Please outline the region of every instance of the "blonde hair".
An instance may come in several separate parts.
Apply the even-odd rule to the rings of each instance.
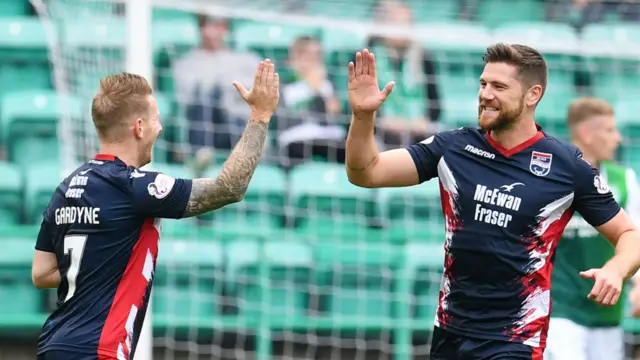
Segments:
[[[117,129],[121,126],[127,124],[127,120],[131,120],[135,118],[147,118],[150,104],[148,98],[153,92],[152,88],[144,77],[129,73],[124,72],[107,76],[100,80],[100,87],[98,92],[93,99],[91,111],[94,124],[101,139],[110,139],[116,137]]]
[[[614,116],[614,110],[608,102],[602,99],[591,97],[583,97],[572,101],[569,106],[567,118],[567,123],[569,127],[575,126],[593,116]]]

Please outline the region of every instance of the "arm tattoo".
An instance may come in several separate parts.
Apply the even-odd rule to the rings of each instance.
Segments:
[[[192,217],[220,208],[228,204],[240,201],[243,197],[247,189],[252,176],[260,160],[267,135],[268,124],[257,120],[250,120],[241,138],[224,164],[220,172],[215,179],[206,178],[193,180],[191,192],[184,217]]]

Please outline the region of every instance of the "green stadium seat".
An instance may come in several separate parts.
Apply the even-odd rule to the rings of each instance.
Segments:
[[[57,163],[52,162],[41,163],[37,166],[31,166],[25,169],[25,178],[26,182],[25,197],[25,210],[28,222],[34,224],[39,224],[42,219],[42,213],[45,211],[56,188],[67,175]]]
[[[320,31],[317,27],[305,26],[284,25],[277,23],[256,23],[258,22],[239,25],[234,29],[233,36],[235,47],[241,50],[250,50],[259,52],[264,56],[273,59],[277,62],[284,61],[291,45],[297,37],[309,35],[319,37]]]
[[[373,1],[369,0],[362,0],[355,2],[344,2],[337,4],[327,5],[329,4],[319,1],[310,1],[306,3],[307,13],[311,14],[315,17],[322,17],[332,19],[337,19],[370,20],[373,5]]]
[[[188,51],[197,46],[200,40],[200,35],[196,20],[190,16],[186,18],[166,19],[153,22],[152,29],[152,38],[155,56],[154,61],[157,69],[156,73],[157,85],[160,90],[167,92],[168,95],[172,95],[174,88],[171,66],[172,61],[179,58]]]
[[[424,46],[434,58],[440,67],[446,66],[446,71],[441,70],[440,73],[445,74],[456,72],[470,73],[479,75],[478,69],[482,67],[482,56],[487,46],[491,44],[493,40],[491,34],[486,28],[481,25],[472,23],[451,21],[453,22],[437,22],[421,25],[419,34],[423,34],[421,41]]]
[[[0,17],[0,62],[14,61],[41,62],[48,60],[47,39],[45,27],[37,17]],[[6,1],[1,2],[6,4]]]
[[[394,301],[394,272],[402,262],[402,246],[386,244],[371,244],[365,239],[360,243],[342,244],[325,239],[316,245],[316,263],[315,268],[318,274],[318,280],[322,306],[321,311],[333,321],[338,326],[349,328],[358,328],[360,324],[365,324],[374,320],[378,328],[388,326],[392,313],[392,305]]]
[[[516,1],[506,0],[481,0],[478,5],[478,10],[477,17],[479,21],[490,27],[496,27],[507,22],[540,21],[544,21],[544,6],[537,0],[520,0]]]
[[[182,20],[190,21],[195,23],[196,19],[196,15],[192,12],[188,12],[170,9],[166,9],[154,8],[152,11],[152,17],[154,24],[158,22],[167,21],[167,20],[171,21],[175,20],[184,21]]]
[[[233,284],[231,290],[236,295],[238,315],[248,318],[258,318],[261,311],[266,311],[273,326],[284,327],[295,325],[298,318],[306,314],[308,305],[310,273],[313,263],[313,253],[311,248],[305,243],[295,241],[270,239],[266,241],[239,240],[230,243],[227,247],[227,277],[229,284]],[[267,283],[261,282],[262,279],[268,279]]]
[[[23,181],[22,174],[18,167],[9,163],[0,161],[0,225],[20,224],[24,201],[23,192]]]
[[[337,237],[348,238],[356,234],[362,235],[365,231],[369,220],[373,217],[375,193],[368,189],[361,188],[351,184],[348,179],[343,165],[328,163],[313,162],[300,165],[292,169],[289,179],[290,183],[290,195],[296,218],[301,232],[309,232],[309,236],[315,236],[319,239]]]
[[[29,2],[24,0],[5,0],[0,2],[0,13],[4,17],[20,16],[24,16],[29,15],[30,9]]]
[[[419,23],[423,22],[427,23],[435,21],[440,22],[450,20],[454,20],[458,18],[460,11],[460,4],[458,1],[444,0],[433,0],[429,1],[413,0],[409,0],[408,4],[412,11],[414,22]]]
[[[478,98],[479,84],[474,85],[475,92],[469,82],[475,79],[469,79],[459,82],[460,85],[458,93],[454,93],[456,81],[450,81],[454,78],[446,78],[440,82],[442,85],[442,99],[441,103],[442,109],[442,120],[446,128],[454,128],[464,126],[476,126],[478,117]]]
[[[26,245],[24,239],[19,239],[3,238],[2,243],[3,250],[0,256],[0,300],[3,305],[0,309],[0,327],[5,326],[3,323],[13,318],[19,320],[21,318],[25,319],[38,313],[42,312],[41,306],[42,300],[41,295],[41,291],[35,288],[31,281],[31,273],[30,268],[33,255],[33,247]]]
[[[226,206],[211,213],[207,214],[202,218],[209,219],[213,219],[216,224],[224,224],[228,226],[232,224],[241,228],[254,226],[263,227],[268,229],[282,225],[284,220],[285,193],[286,189],[286,180],[284,172],[278,167],[267,164],[260,164],[256,169],[243,200],[237,203]],[[222,166],[212,168],[206,175],[212,178],[216,177]]]
[[[530,45],[536,47],[536,44],[543,44],[545,49],[558,49],[550,53],[563,53],[575,51],[580,46],[578,36],[574,28],[567,24],[558,23],[526,21],[524,22],[513,22],[507,23],[496,28],[493,32],[494,40],[496,41],[510,43],[521,43]]]
[[[416,319],[424,322],[430,325],[434,318],[438,302],[440,285],[444,260],[444,239],[439,243],[430,244],[419,242],[407,244],[405,249],[406,263],[405,262],[407,280],[411,282],[411,286],[414,295],[413,314]]]
[[[160,242],[159,259],[154,286],[154,296],[153,309],[158,315],[168,319],[184,319],[211,318],[222,313],[222,306],[224,259],[223,248],[220,243],[211,241],[203,242],[166,239]]]
[[[635,24],[593,24],[585,27],[582,34],[582,53],[591,75],[591,83],[594,90],[594,95],[604,98],[610,101],[614,101],[619,97],[640,91],[640,76],[637,70],[640,65],[640,61],[636,50],[640,44],[640,26]]]
[[[444,219],[442,213],[440,197],[440,187],[438,179],[433,179],[420,185],[402,188],[388,188],[380,189],[378,196],[381,217],[385,220],[393,239],[401,239],[407,241],[429,241],[442,242],[444,238]]]
[[[61,96],[52,91],[25,91],[7,94],[0,99],[0,133],[3,140],[2,143],[7,144],[9,161],[25,166],[47,161],[56,160],[59,148],[57,135],[58,120],[65,114],[69,114],[76,119],[81,117],[80,103],[73,97]]]
[[[90,61],[89,66],[84,66],[83,70],[74,74],[74,92],[82,94],[93,94],[98,87],[99,79],[113,72],[113,64],[124,64],[126,60],[125,52],[127,41],[127,33],[125,20],[106,17],[88,18],[81,18],[77,21],[64,23],[62,27],[60,50],[66,58],[79,61]],[[104,67],[100,64],[110,64]]]
[[[631,95],[627,95],[626,97],[620,98],[614,103],[615,115],[621,132],[626,139],[621,146],[620,150],[622,163],[635,169],[640,169],[640,144],[637,140],[640,136],[640,105],[637,100]]]
[[[52,87],[51,72],[48,57],[46,33],[44,27],[39,19],[28,17],[0,17],[0,83],[4,85],[0,89],[0,94],[14,91],[30,89],[48,89]],[[6,5],[5,3],[13,3],[13,1],[1,2]],[[0,13],[2,13],[2,5],[0,5]]]

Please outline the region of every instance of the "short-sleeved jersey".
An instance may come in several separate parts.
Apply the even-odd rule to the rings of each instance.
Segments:
[[[160,218],[179,218],[183,216],[191,189],[191,180],[175,179],[160,173],[143,171],[126,165],[123,161],[111,155],[101,154],[77,169],[58,186],[45,212],[36,246],[37,250],[55,253],[61,277],[58,293],[57,307],[44,324],[38,346],[38,354],[53,350],[84,354],[93,354],[106,359],[132,359],[149,300],[157,256],[160,227]]]
[[[435,325],[454,333],[484,339],[519,342],[535,347],[545,347],[551,306],[550,292],[552,267],[555,248],[574,211],[579,212],[585,220],[593,226],[601,225],[615,216],[620,208],[596,169],[583,160],[580,151],[572,145],[558,140],[539,130],[536,136],[512,149],[504,149],[483,130],[468,127],[438,134],[408,148],[417,168],[421,182],[438,176],[441,189],[441,201],[446,223],[444,274],[442,279]]]

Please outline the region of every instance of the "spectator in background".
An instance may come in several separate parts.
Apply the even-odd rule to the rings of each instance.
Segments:
[[[609,14],[613,14],[617,19],[624,21],[633,22],[640,21],[640,2],[637,0],[568,0],[564,1],[552,0],[547,0],[547,9],[549,18],[553,20],[561,19],[567,21],[580,30],[586,25],[601,22],[605,20]]]
[[[291,166],[314,157],[322,157],[331,161],[344,162],[346,131],[345,127],[337,123],[340,119],[341,104],[336,96],[334,84],[328,79],[327,71],[324,61],[324,56],[320,42],[316,38],[309,36],[302,36],[295,40],[289,50],[289,66],[293,76],[292,81],[282,86],[281,97],[284,109],[280,113],[277,119],[278,133],[278,145],[281,149],[282,159],[285,166]]]
[[[384,143],[390,147],[406,146],[420,141],[432,134],[439,132],[435,122],[439,119],[441,109],[438,94],[435,64],[421,45],[412,39],[402,36],[378,36],[370,39],[368,47],[376,56],[377,71],[380,83],[386,83],[392,80],[396,81],[396,86],[393,95],[389,97],[380,110],[379,119],[377,123]],[[381,23],[405,25],[412,23],[412,14],[410,8],[403,2],[399,0],[382,0],[373,7],[376,21]]]
[[[201,42],[199,47],[191,51],[174,63],[173,74],[178,101],[184,107],[188,125],[188,141],[195,158],[194,163],[197,177],[202,175],[213,159],[213,149],[221,150],[225,153],[231,150],[241,135],[249,115],[249,109],[242,105],[243,101],[231,84],[235,81],[247,84],[252,83],[256,65],[261,61],[256,54],[238,52],[228,47],[229,22],[225,19],[200,15],[198,21],[201,37]]]

